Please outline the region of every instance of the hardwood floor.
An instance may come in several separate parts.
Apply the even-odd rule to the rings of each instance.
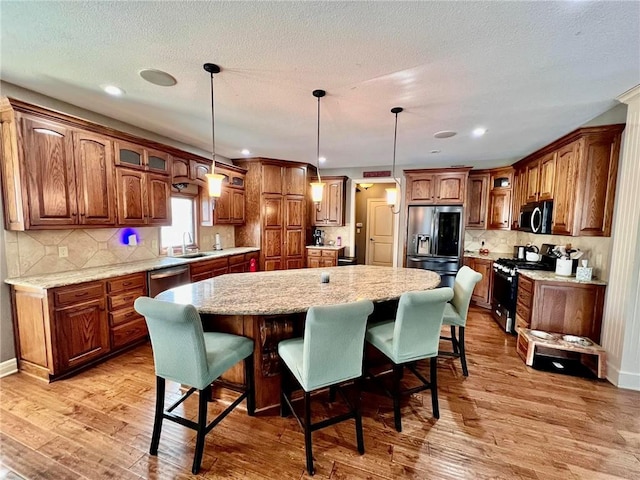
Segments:
[[[467,330],[469,378],[462,377],[459,361],[440,358],[438,368],[440,420],[432,419],[429,391],[408,398],[403,407],[403,433],[395,432],[390,399],[374,393],[363,394],[365,455],[357,455],[353,420],[313,433],[316,478],[347,479],[587,479],[640,478],[640,392],[620,390],[605,382],[543,372],[527,368],[515,352],[515,338],[504,334],[483,310],[472,310]],[[304,479],[304,437],[294,419],[269,416],[248,417],[243,409],[237,409],[208,435],[200,475],[190,474],[195,433],[171,422],[164,423],[158,457],[147,454],[152,430],[155,385],[151,349],[147,344],[68,379],[48,384],[19,373],[0,380],[0,478],[55,479],[160,479],[213,478]],[[198,398],[187,400],[181,412],[195,418]],[[339,407],[317,400],[314,413],[321,415]],[[178,386],[167,381],[167,391],[177,397]],[[211,414],[222,410],[221,401],[210,403]],[[428,362],[420,368],[428,375]]]

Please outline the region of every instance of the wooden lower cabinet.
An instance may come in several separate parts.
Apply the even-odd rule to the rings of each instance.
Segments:
[[[108,304],[111,345],[113,349],[123,347],[145,338],[148,334],[145,318],[134,310],[134,302],[138,297],[148,295],[146,271],[134,274],[107,280]]]
[[[575,335],[587,337],[599,344],[600,340],[603,308],[606,286],[601,285],[565,282],[533,280],[520,274],[518,278],[518,289],[516,309],[516,326],[544,331]]]
[[[338,265],[338,258],[343,249],[335,250],[330,250],[319,248],[307,248],[307,267],[310,268],[333,267]]]
[[[465,257],[463,263],[482,275],[482,279],[477,283],[472,294],[472,301],[477,305],[481,307],[491,309],[491,303],[493,283],[492,278],[493,280],[493,260],[489,259],[470,257]]]
[[[225,274],[229,272],[229,260],[227,256],[223,258],[217,258],[209,260],[205,260],[194,263],[190,265],[191,278],[191,282],[195,282],[208,279],[217,276]]]

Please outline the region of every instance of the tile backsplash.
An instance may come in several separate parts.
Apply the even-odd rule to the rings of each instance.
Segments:
[[[136,228],[139,238],[137,246],[122,245],[120,238],[123,229],[117,228],[83,229],[54,230],[4,231],[8,276],[12,277],[53,273],[151,259],[160,256],[158,247],[160,235],[158,226],[157,227]],[[216,227],[200,227],[199,232],[199,245],[201,250],[212,250],[215,242],[215,234],[220,232],[222,248],[235,247],[234,226],[218,226]],[[67,250],[67,257],[60,257],[60,247]]]
[[[513,254],[513,246],[530,243],[539,247],[544,243],[563,245],[570,243],[573,247],[585,252],[582,259],[587,259],[594,270],[594,276],[605,281],[608,279],[608,273],[611,242],[611,237],[591,237],[587,236],[577,237],[550,235],[543,235],[514,231],[480,230],[465,230],[464,250],[478,251],[482,246],[484,240],[484,247],[495,253],[503,253],[510,258]]]

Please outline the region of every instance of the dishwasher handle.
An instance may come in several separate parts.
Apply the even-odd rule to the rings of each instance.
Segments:
[[[178,267],[170,269],[164,269],[158,272],[152,272],[148,275],[150,280],[156,280],[179,275],[183,274],[189,271],[188,265],[183,267]]]

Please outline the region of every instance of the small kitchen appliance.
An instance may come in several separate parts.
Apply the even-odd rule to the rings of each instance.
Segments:
[[[518,245],[514,246],[514,252],[513,257],[519,260],[524,260],[525,258],[525,252],[526,246],[522,245]]]
[[[323,246],[323,231],[320,229],[315,229],[313,235],[313,245],[318,246]]]

